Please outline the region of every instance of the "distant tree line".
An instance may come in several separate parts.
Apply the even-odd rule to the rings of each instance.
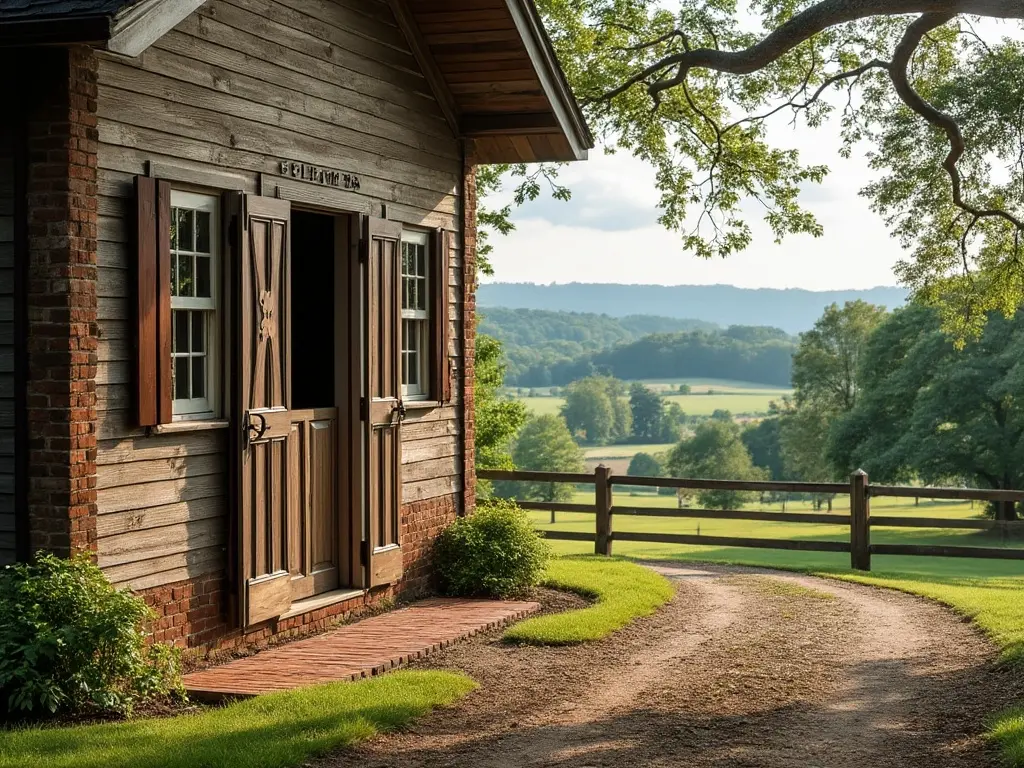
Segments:
[[[741,380],[788,387],[790,380],[790,359],[796,348],[796,340],[777,328],[754,326],[733,326],[723,330],[705,322],[646,316],[613,318],[602,315],[490,308],[484,311],[480,330],[502,341],[507,361],[506,385],[524,387],[562,386],[595,374],[632,379],[693,377]]]

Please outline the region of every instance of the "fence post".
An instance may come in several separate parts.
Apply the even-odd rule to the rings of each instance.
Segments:
[[[851,550],[851,565],[854,570],[871,571],[870,532],[870,508],[868,474],[859,468],[851,475],[850,484],[851,532],[850,536]]]
[[[612,493],[611,478],[612,472],[610,468],[602,464],[597,467],[595,471],[596,532],[595,553],[608,556],[612,555]]]

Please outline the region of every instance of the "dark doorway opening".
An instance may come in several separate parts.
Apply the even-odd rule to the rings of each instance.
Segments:
[[[336,407],[335,366],[336,293],[335,288],[335,216],[293,210],[291,246],[291,337],[292,409]]]

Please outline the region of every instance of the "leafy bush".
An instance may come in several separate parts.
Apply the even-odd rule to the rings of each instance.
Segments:
[[[0,705],[10,713],[38,714],[103,710],[128,714],[137,701],[181,691],[177,650],[168,646],[145,643],[143,623],[153,615],[143,601],[129,592],[116,590],[85,554],[69,560],[42,553],[31,563],[8,566],[0,572]]]
[[[450,595],[509,597],[538,584],[549,557],[549,547],[534,529],[525,514],[512,502],[498,499],[479,504],[475,515],[456,520],[439,536],[435,552],[437,567],[443,590]]]

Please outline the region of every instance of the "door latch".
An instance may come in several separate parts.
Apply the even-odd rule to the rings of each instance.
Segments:
[[[249,413],[247,416],[244,431],[245,442],[247,446],[252,442],[257,441],[262,438],[269,428],[266,417],[260,413]],[[258,424],[252,421],[257,420]]]

